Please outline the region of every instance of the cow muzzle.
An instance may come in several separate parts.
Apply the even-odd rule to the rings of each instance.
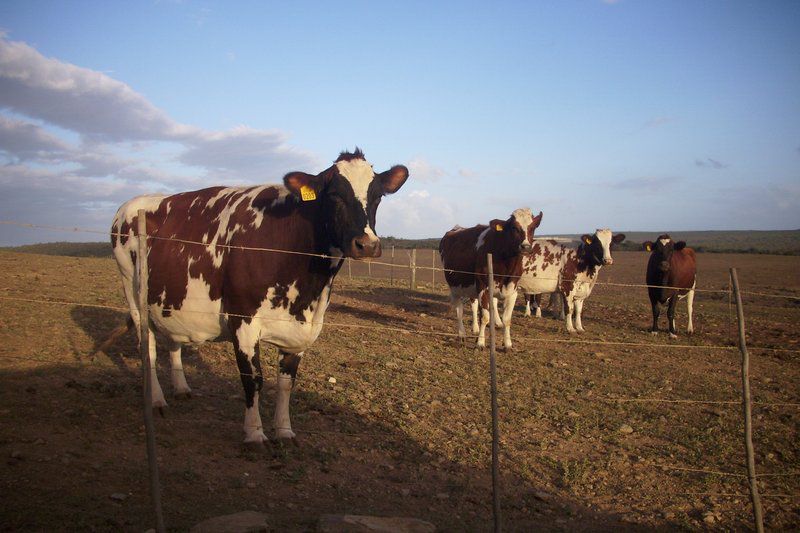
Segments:
[[[526,242],[522,242],[524,243],[521,243],[519,248],[520,252],[524,253],[528,253],[531,252],[532,248],[531,244]]]
[[[661,261],[659,265],[659,267],[662,272],[666,272],[669,271],[670,267],[670,266],[669,262],[665,261]]]
[[[353,238],[350,244],[350,252],[349,256],[356,259],[367,258],[375,258],[380,257],[382,252],[380,243],[380,239],[364,234],[360,236]]]
[[[613,258],[604,258],[603,263],[605,265],[613,265]]]

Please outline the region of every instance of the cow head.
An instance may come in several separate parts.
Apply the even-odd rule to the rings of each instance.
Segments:
[[[521,252],[526,253],[531,251],[535,229],[540,225],[543,215],[541,211],[535,218],[529,208],[521,208],[514,211],[507,221],[492,220],[490,230],[500,232],[504,246],[510,256]]]
[[[674,242],[668,234],[664,234],[659,236],[655,242],[647,241],[643,243],[643,249],[651,253],[651,261],[655,261],[659,270],[665,275],[669,272],[670,268],[671,259],[674,252],[682,250],[687,244],[683,241]]]
[[[597,229],[594,235],[584,234],[581,238],[581,243],[584,252],[584,256],[594,264],[599,265],[613,265],[613,260],[611,250],[612,244],[618,244],[624,241],[626,235],[622,234],[613,235],[611,229]]]
[[[371,164],[366,161],[362,151],[357,148],[354,153],[342,152],[332,166],[318,175],[313,175],[300,172],[291,172],[284,177],[284,185],[303,202],[320,202],[327,237],[333,248],[340,250],[345,257],[360,258],[381,257],[380,241],[375,232],[375,219],[378,206],[383,196],[398,191],[409,176],[406,166],[397,165],[382,173],[376,175]]]

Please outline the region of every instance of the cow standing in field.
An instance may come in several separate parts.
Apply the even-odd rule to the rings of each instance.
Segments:
[[[614,264],[611,254],[612,244],[618,244],[624,241],[625,234],[613,235],[610,229],[599,229],[592,235],[583,235],[577,250],[551,240],[535,241],[530,252],[523,255],[522,275],[518,285],[519,290],[525,295],[528,306],[533,296],[545,293],[557,293],[565,305],[566,330],[571,334],[584,331],[581,320],[584,300],[590,295],[602,266]]]
[[[497,302],[489,302],[487,253],[492,253],[495,294],[504,301],[502,321],[504,329],[504,348],[511,349],[510,322],[517,295],[516,288],[522,269],[521,253],[530,249],[535,229],[541,224],[542,213],[535,217],[528,208],[516,209],[506,221],[492,220],[489,225],[478,225],[471,228],[455,227],[444,235],[440,242],[439,248],[446,280],[450,288],[451,305],[455,308],[459,335],[462,339],[465,335],[463,324],[463,300],[469,300],[473,306],[473,331],[478,334],[477,347],[485,348],[485,330],[489,320],[489,311],[497,313]],[[478,327],[477,312],[478,304],[482,308],[481,319]]]
[[[659,236],[655,242],[648,241],[643,244],[643,249],[651,253],[647,266],[646,277],[649,298],[651,303],[653,322],[650,332],[655,336],[658,332],[658,321],[661,305],[668,305],[667,311],[669,334],[670,338],[677,338],[677,333],[675,322],[675,311],[678,300],[685,297],[687,302],[688,323],[687,330],[689,334],[693,333],[693,324],[692,320],[693,304],[696,282],[696,257],[693,249],[687,247],[684,241],[673,242],[668,233]]]
[[[359,259],[381,256],[381,245],[375,231],[375,213],[383,195],[395,193],[408,178],[408,169],[401,164],[377,175],[358,148],[354,153],[343,152],[331,167],[316,175],[292,171],[284,177],[283,184],[248,187],[217,187],[166,196],[160,195],[138,196],[120,207],[112,224],[112,242],[133,324],[139,326],[137,259],[137,210],[145,209],[147,216],[150,328],[149,362],[152,381],[152,406],[167,405],[156,375],[156,329],[166,337],[171,357],[173,389],[177,395],[190,393],[181,365],[181,346],[221,338],[232,340],[245,395],[244,442],[261,448],[266,440],[260,417],[258,400],[263,381],[259,352],[260,339],[279,348],[280,355],[274,427],[276,438],[293,439],[288,402],[302,356],[320,334],[334,279],[345,257]],[[244,248],[268,248],[275,251],[249,250]]]

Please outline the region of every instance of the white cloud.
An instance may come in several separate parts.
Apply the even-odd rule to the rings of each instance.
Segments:
[[[458,210],[455,204],[439,196],[432,195],[426,190],[413,190],[402,198],[388,197],[382,202],[378,212],[377,228],[380,235],[389,235],[413,238],[424,238],[437,237],[442,235],[456,224]]]
[[[10,40],[0,31],[0,164],[6,161],[0,176],[0,194],[6,217],[14,214],[27,222],[45,216],[41,210],[19,210],[20,206],[36,204],[63,210],[70,226],[78,225],[86,209],[95,208],[110,219],[116,206],[136,194],[158,191],[168,192],[220,182],[229,183],[277,182],[288,170],[312,170],[320,164],[313,154],[291,146],[282,132],[241,126],[225,131],[212,131],[178,122],[127,85],[105,74],[44,56],[27,44]],[[99,213],[91,213],[90,219],[102,219]]]
[[[410,175],[414,176],[415,181],[424,182],[435,182],[447,174],[443,169],[432,164],[428,161],[420,157],[416,157],[407,163]]]

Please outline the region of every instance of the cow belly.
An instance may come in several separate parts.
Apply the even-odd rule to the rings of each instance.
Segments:
[[[310,303],[309,307],[303,310],[303,321],[288,312],[289,306],[273,306],[269,297],[263,303],[257,314],[261,328],[259,338],[285,351],[292,353],[297,353],[307,350],[316,340],[322,331],[325,312],[329,303],[330,285],[327,285],[322,291],[319,297]],[[295,300],[297,292],[293,283],[288,292],[291,303]]]
[[[540,277],[528,275],[523,275],[518,282],[518,289],[526,294],[545,294],[557,291],[558,281],[555,271],[550,277]]]
[[[200,343],[221,337],[226,333],[225,318],[221,313],[221,301],[214,302],[209,300],[205,302],[185,302],[181,309],[166,309],[159,305],[151,305],[151,319],[158,330],[174,341],[182,344],[191,343]]]

